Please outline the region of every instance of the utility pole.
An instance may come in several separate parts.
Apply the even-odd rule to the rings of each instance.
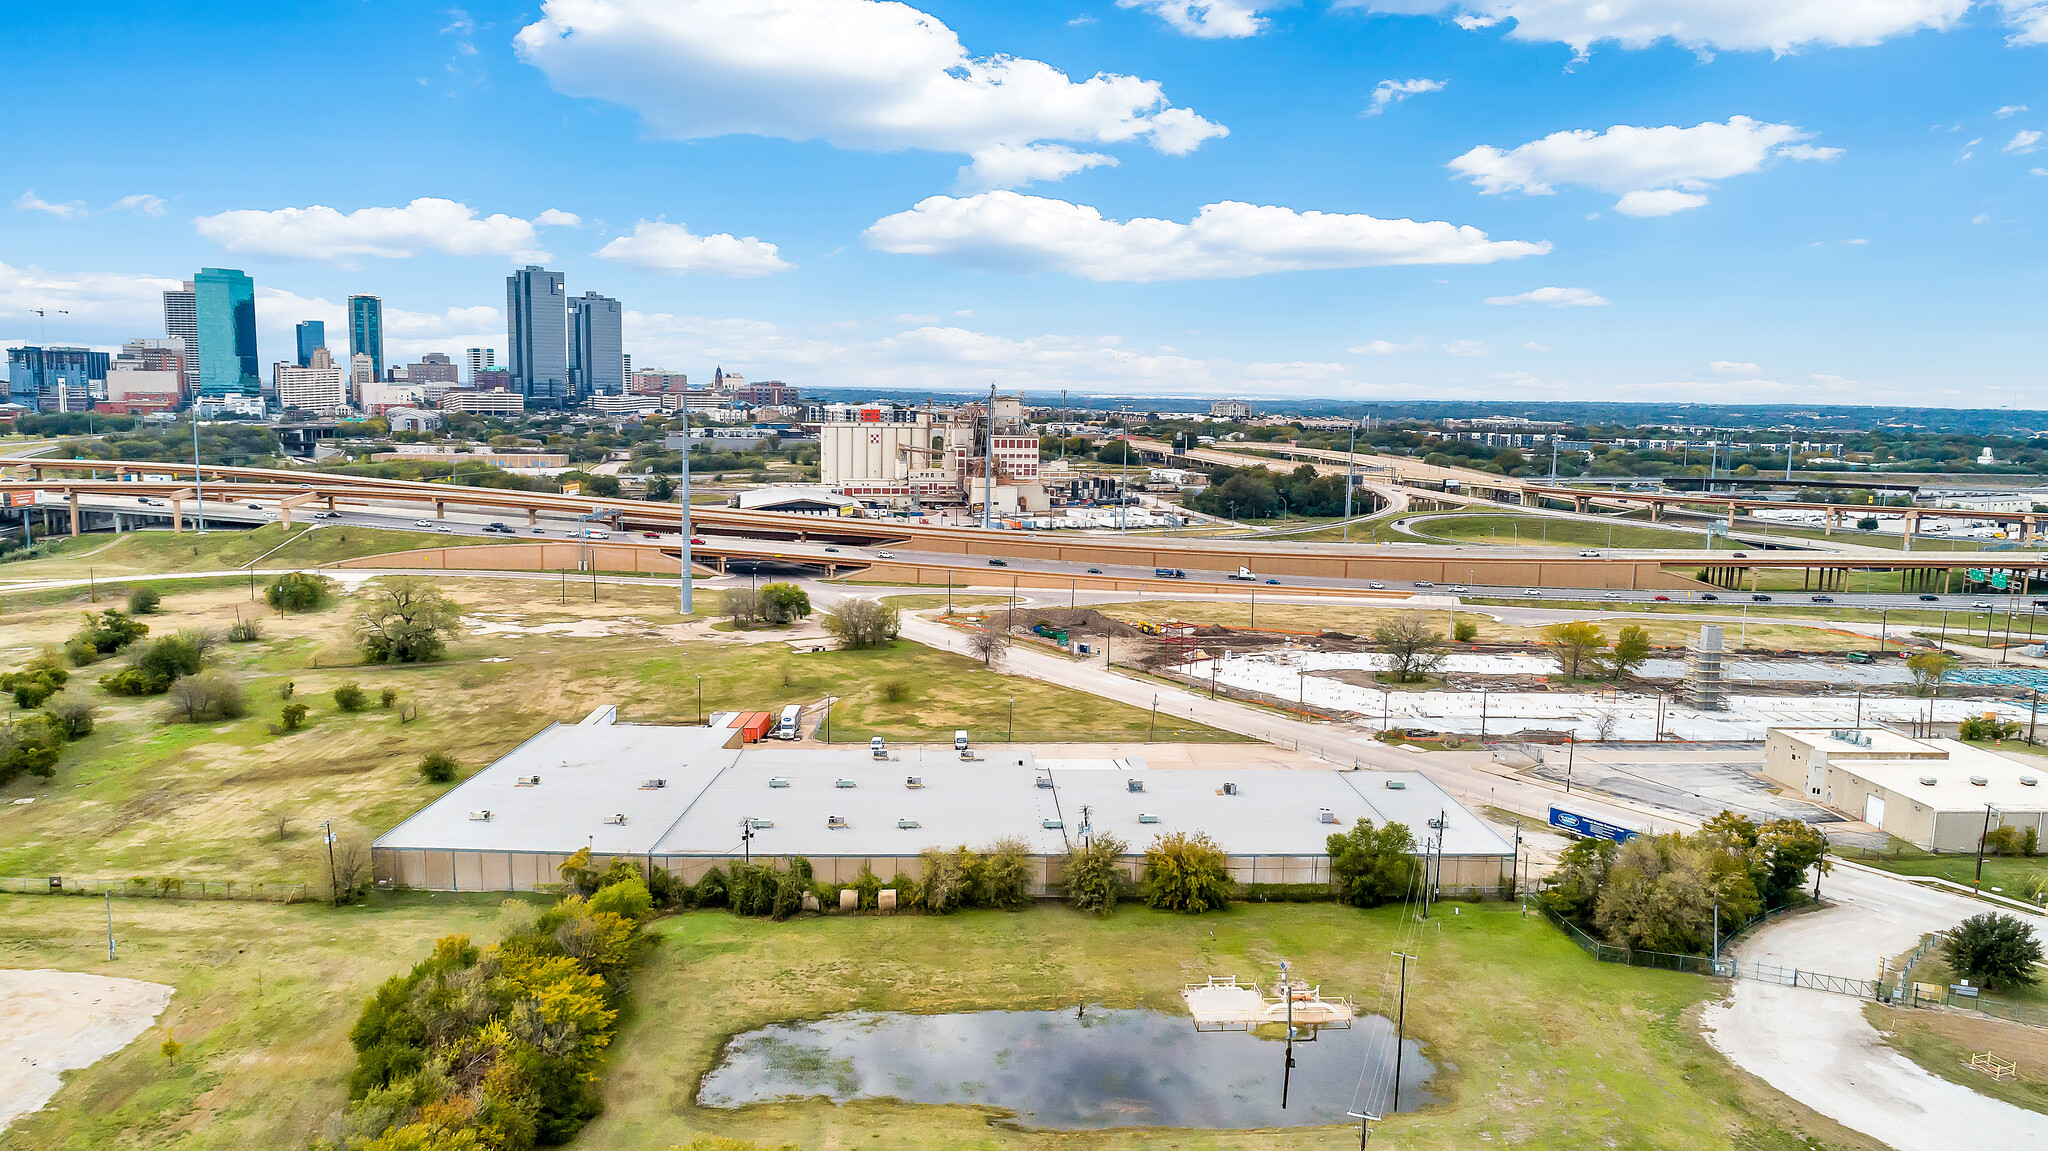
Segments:
[[[680,493],[680,568],[679,577],[680,613],[686,616],[693,613],[692,551],[691,541],[693,529],[691,511],[689,428],[686,408],[685,414]]]
[[[1982,884],[1982,868],[1984,856],[1985,840],[1988,836],[1989,826],[1993,812],[1993,806],[1987,802],[1982,834],[1980,838],[1976,860],[1976,871],[1973,887],[1976,893],[1981,894]]]
[[[109,889],[102,892],[105,897],[107,932],[108,954],[109,963],[116,959],[116,948],[111,915],[111,893]]]
[[[990,386],[988,406],[985,419],[984,466],[984,506],[982,526],[985,530],[993,529],[993,508],[992,497],[994,462],[994,410],[996,395],[996,386],[993,381]]]
[[[1568,751],[1567,778],[1565,782],[1565,793],[1570,795],[1573,777],[1573,765],[1575,757],[1575,749],[1576,739],[1574,731],[1568,739]]]
[[[1355,453],[1357,425],[1355,420],[1351,425],[1347,462],[1347,471],[1344,504],[1344,515],[1345,523],[1342,536],[1343,542],[1348,543],[1349,539],[1350,521],[1353,514],[1353,492],[1355,485]]]
[[[743,847],[743,861],[750,866],[751,862],[751,840],[754,835],[752,817],[744,817],[741,821],[741,839]]]
[[[1281,960],[1282,978],[1279,985],[1286,1008],[1286,1038],[1285,1061],[1283,1069],[1283,1090],[1281,1104],[1283,1111],[1287,1105],[1289,1087],[1291,1082],[1291,1071],[1295,1064],[1293,1052],[1293,1043],[1295,1035],[1292,1007],[1293,999],[1287,961]]]
[[[1401,961],[1400,988],[1397,1013],[1397,1038],[1395,1072],[1393,1082],[1393,1095],[1391,1111],[1399,1111],[1403,1049],[1405,1045],[1405,1004],[1406,976],[1409,962],[1418,957],[1402,952],[1395,952]]]
[[[1061,391],[1062,398],[1061,407],[1060,456],[1062,463],[1066,458],[1066,440],[1068,436],[1066,425],[1068,421],[1068,392],[1064,387]]]
[[[1156,731],[1156,721],[1158,702],[1158,695],[1154,692],[1151,708],[1151,717],[1148,726],[1148,743],[1153,742]]]
[[[340,892],[334,854],[335,837],[331,829],[331,820],[323,821],[323,836],[329,857],[330,865],[330,888],[333,905],[338,907],[340,903]]]
[[[703,675],[696,675],[697,687],[697,701],[698,723],[701,727],[704,723],[703,698]]]

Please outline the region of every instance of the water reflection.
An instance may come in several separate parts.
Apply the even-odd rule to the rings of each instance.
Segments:
[[[1013,1111],[1024,1126],[1052,1129],[1158,1126],[1221,1129],[1336,1124],[1360,1102],[1380,1113],[1392,1102],[1393,1027],[1383,1016],[1362,1017],[1350,1030],[1326,1031],[1314,1044],[1298,1045],[1287,1110],[1280,1109],[1283,1044],[1239,1032],[1197,1034],[1187,1017],[1152,1011],[1088,1009],[1080,1012],[982,1012],[932,1015],[856,1012],[803,1023],[772,1025],[735,1037],[700,1088],[699,1103],[716,1108],[820,1095],[835,1101],[891,1097],[914,1103],[987,1105]],[[1423,1087],[1435,1070],[1411,1039],[1402,1058],[1401,1110],[1439,1101]]]

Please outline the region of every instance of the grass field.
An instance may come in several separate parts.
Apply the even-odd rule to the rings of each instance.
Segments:
[[[1262,628],[1313,633],[1330,629],[1356,635],[1369,635],[1375,625],[1413,614],[1415,609],[1371,608],[1345,605],[1260,604],[1256,608],[1256,623]],[[1254,620],[1249,597],[1246,602],[1162,601],[1100,605],[1102,613],[1125,621],[1173,619],[1248,628]],[[1752,619],[1747,631],[1750,646],[1804,650],[1863,650],[1874,646],[1874,639],[1812,626]],[[1484,611],[1459,610],[1457,621],[1478,624],[1477,643],[1541,643],[1541,628],[1503,624]],[[1632,623],[1649,631],[1654,646],[1679,647],[1698,635],[1696,620],[1606,620],[1601,625],[1611,640],[1621,627]],[[1447,636],[1450,630],[1450,612],[1428,612],[1429,623]],[[1588,615],[1633,610],[1624,604],[1588,610]],[[1545,602],[1542,607],[1562,606]]]
[[[966,658],[908,644],[877,651],[798,653],[765,632],[756,643],[678,637],[673,593],[663,587],[600,585],[595,602],[572,584],[566,605],[551,581],[447,577],[441,585],[465,610],[465,629],[441,662],[409,666],[362,666],[347,636],[348,604],[308,615],[277,617],[238,587],[192,592],[167,582],[163,613],[147,617],[154,635],[190,626],[227,627],[239,612],[258,614],[268,632],[263,642],[219,648],[218,662],[246,683],[252,713],[242,720],[198,726],[164,724],[162,699],[110,697],[94,688],[102,719],[92,735],[68,748],[53,779],[20,778],[0,791],[0,875],[175,876],[189,880],[298,881],[319,870],[317,822],[330,818],[351,835],[378,834],[446,789],[417,779],[416,764],[430,750],[445,750],[471,770],[482,767],[552,720],[574,722],[599,704],[615,703],[625,721],[696,723],[700,675],[704,710],[769,710],[835,695],[835,739],[865,728],[945,739],[954,729],[1002,730],[1013,699],[1017,732],[1063,732],[1070,738],[1145,738],[1150,713],[1033,679],[1003,677]],[[11,669],[71,633],[90,604],[83,597],[9,616],[0,667]],[[353,679],[374,697],[387,685],[419,708],[418,718],[402,724],[396,711],[340,712],[331,691]],[[286,679],[312,710],[303,731],[272,737]],[[121,665],[113,660],[75,673],[86,685]],[[289,816],[290,835],[275,834],[277,814]],[[1234,738],[1204,728],[1198,738]]]
[[[1873,1004],[1865,1006],[1865,1014],[1886,1043],[1937,1077],[2030,1110],[2048,1113],[2048,1032],[2018,1024],[1926,1011],[1896,1011]],[[2017,1063],[2015,1078],[2002,1081],[1967,1066],[1972,1054],[1988,1052]]]
[[[182,570],[201,571],[239,568],[261,558],[263,568],[308,567],[339,560],[424,547],[464,546],[496,542],[480,537],[350,526],[311,526],[301,523],[287,529],[277,523],[246,530],[173,533],[166,531],[129,532],[118,535],[99,533],[62,540],[54,554],[0,566],[0,582],[117,576]]]
[[[1126,906],[1106,922],[1055,907],[946,916],[804,918],[781,924],[698,911],[653,923],[658,942],[635,980],[603,1087],[607,1108],[572,1147],[660,1151],[707,1132],[816,1149],[1300,1149],[1355,1146],[1355,1127],[1246,1132],[1129,1129],[1101,1132],[1037,1132],[1000,1125],[986,1108],[794,1101],[723,1112],[694,1105],[695,1086],[728,1035],[768,1023],[852,1010],[1067,1009],[1083,1003],[1179,1011],[1178,987],[1212,973],[1271,980],[1282,957],[1310,980],[1379,1008],[1400,913],[1277,903],[1191,918]],[[98,905],[40,895],[4,897],[0,942],[6,963],[139,976],[179,988],[164,1022],[186,1046],[175,1067],[156,1052],[164,1025],[114,1057],[73,1076],[49,1107],[0,1137],[0,1149],[302,1147],[343,1099],[348,1026],[374,984],[426,954],[432,937],[454,930],[491,938],[494,907],[482,897],[382,897],[372,910],[133,901],[115,906],[124,957],[107,965]],[[1689,1012],[1718,991],[1699,977],[1593,963],[1544,922],[1493,903],[1432,919],[1410,973],[1407,1026],[1441,1068],[1432,1088],[1447,1102],[1388,1120],[1374,1141],[1402,1147],[1640,1147],[1761,1150],[1875,1147],[1738,1075],[1699,1038]]]
[[[1678,531],[1622,520],[1606,523],[1533,516],[1443,513],[1413,525],[1408,531],[1414,538],[1441,542],[1570,548],[1671,549],[1706,551],[1706,537],[1699,533]],[[1736,550],[1748,546],[1716,535],[1712,543],[1715,550]]]
[[[1907,847],[1900,858],[1857,855],[1852,851],[1844,852],[1845,858],[1900,875],[1942,878],[1968,886],[1976,882],[1977,862],[1975,853],[1936,855]],[[1996,888],[2009,897],[2026,899],[2030,890],[2048,883],[2048,858],[2038,857],[2030,858],[1987,856],[1983,861],[1983,886],[1986,891]],[[2015,747],[2000,750],[2019,750]]]

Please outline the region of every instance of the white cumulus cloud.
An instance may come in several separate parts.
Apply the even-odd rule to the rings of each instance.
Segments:
[[[87,205],[82,201],[55,202],[47,201],[37,196],[32,189],[25,192],[12,203],[16,211],[38,211],[64,219],[80,218],[88,214]]]
[[[1115,166],[1120,162],[1114,157],[1103,153],[1079,152],[1060,144],[1013,145],[996,144],[973,153],[973,163],[960,169],[957,183],[960,190],[973,192],[1016,187],[1039,181],[1058,181],[1075,172],[1097,166]]]
[[[0,332],[0,342],[35,332],[25,325],[35,309],[67,311],[69,322],[100,328],[140,332],[161,331],[163,318],[161,292],[181,287],[177,279],[118,273],[53,273],[36,266],[12,267],[0,261],[0,321],[12,321],[13,333]]]
[[[1405,100],[1410,96],[1444,90],[1447,82],[1422,78],[1401,81],[1386,79],[1379,82],[1371,96],[1371,105],[1361,114],[1367,116],[1380,115],[1388,105]]]
[[[697,139],[736,134],[825,142],[837,147],[881,151],[916,149],[974,155],[978,163],[998,146],[1145,141],[1162,153],[1181,155],[1228,130],[1168,101],[1159,82],[1104,72],[1078,82],[1044,61],[998,54],[973,57],[944,22],[907,4],[864,0],[546,0],[543,17],[516,34],[515,49],[564,94],[605,100],[638,111],[652,133],[670,139]],[[1057,166],[1042,155],[1022,169],[1029,178],[1044,178]]]
[[[2021,130],[2001,149],[2007,153],[2028,154],[2035,151],[2043,136],[2042,131],[2028,130]]]
[[[534,218],[533,223],[538,226],[580,227],[583,221],[577,214],[551,208],[544,211]]]
[[[2023,112],[2029,111],[2029,107],[2025,105],[2004,105],[1994,111],[1995,118],[2006,119]]]
[[[1737,115],[1725,123],[1707,122],[1691,127],[1643,127],[1616,125],[1603,132],[1586,129],[1558,132],[1508,151],[1482,144],[1452,160],[1449,167],[1488,194],[1518,191],[1531,195],[1553,195],[1559,185],[1578,185],[1623,195],[1615,209],[1634,216],[1664,215],[1704,205],[1713,181],[1758,171],[1773,157],[1824,162],[1842,154],[1840,149],[1812,148],[1796,143],[1812,135],[1791,124],[1767,123]]]
[[[1060,271],[1098,281],[1140,282],[1239,277],[1269,272],[1406,264],[1481,264],[1549,252],[1548,242],[1495,241],[1471,226],[1312,211],[1228,201],[1205,205],[1190,223],[1151,218],[1107,220],[1094,207],[999,190],[965,198],[932,196],[907,211],[880,219],[864,233],[870,247],[886,252],[932,256],[969,267],[1018,272]]]
[[[1386,355],[1419,350],[1425,345],[1420,340],[1405,344],[1375,338],[1362,345],[1347,348],[1348,353],[1362,355]]]
[[[1513,21],[1507,35],[1523,41],[1564,43],[1583,56],[1597,43],[1612,42],[1633,50],[1668,41],[1702,54],[1718,51],[1768,51],[1781,55],[1812,47],[1864,47],[1923,30],[1944,31],[1958,24],[1974,0],[1711,0],[1604,0],[1595,4],[1582,0],[1342,0],[1339,7],[1358,7],[1385,14],[1449,14],[1462,28],[1479,29]],[[2019,29],[2021,18],[2007,2],[2008,23]]]
[[[1709,366],[1712,371],[1722,374],[1754,374],[1759,370],[1758,365],[1753,363],[1721,360],[1709,362]]]
[[[132,194],[122,198],[109,206],[108,211],[133,211],[151,218],[160,218],[166,213],[167,203],[163,198],[149,194]]]
[[[1544,287],[1517,294],[1489,297],[1484,302],[1489,305],[1502,306],[1522,306],[1539,305],[1553,307],[1587,307],[1608,306],[1611,301],[1586,288]]]
[[[499,213],[481,218],[466,204],[439,198],[418,198],[403,207],[369,207],[347,213],[322,205],[265,210],[236,210],[194,219],[198,232],[233,252],[344,263],[358,255],[402,260],[427,251],[459,256],[497,256],[514,260],[543,261],[550,257],[539,245],[535,225],[553,220],[532,221]]]
[[[1232,0],[1116,0],[1119,7],[1148,9],[1180,34],[1197,38],[1241,38],[1255,36],[1265,28],[1267,20],[1257,14],[1258,4]]]
[[[2001,5],[2005,13],[2004,22],[2012,31],[2007,40],[2009,45],[2020,46],[2048,44],[2048,3],[2041,0],[2005,0]]]
[[[631,235],[614,238],[593,255],[631,266],[674,275],[693,274],[732,278],[761,276],[791,269],[793,265],[781,259],[776,245],[751,237],[735,237],[727,233],[699,236],[681,224],[644,220],[637,223]]]

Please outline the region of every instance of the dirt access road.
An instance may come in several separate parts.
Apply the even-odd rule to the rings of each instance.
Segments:
[[[1884,1044],[1864,1016],[1864,1000],[1845,995],[1747,980],[1737,981],[1732,999],[1708,1008],[1701,1019],[1709,1042],[1737,1065],[1814,1110],[1901,1151],[1950,1151],[1964,1145],[2019,1149],[2048,1148],[2048,1117],[1940,1080]],[[1823,891],[1837,906],[1766,926],[1738,947],[1737,958],[1861,979],[1875,978],[1881,957],[1909,951],[1923,934],[1947,928],[1985,908],[1979,903],[1847,865],[1823,881]]]
[[[128,1045],[144,1032],[169,1004],[174,988],[146,981],[49,970],[0,970],[0,1132],[16,1118],[40,1109],[62,1085],[63,1072],[85,1068]]]

